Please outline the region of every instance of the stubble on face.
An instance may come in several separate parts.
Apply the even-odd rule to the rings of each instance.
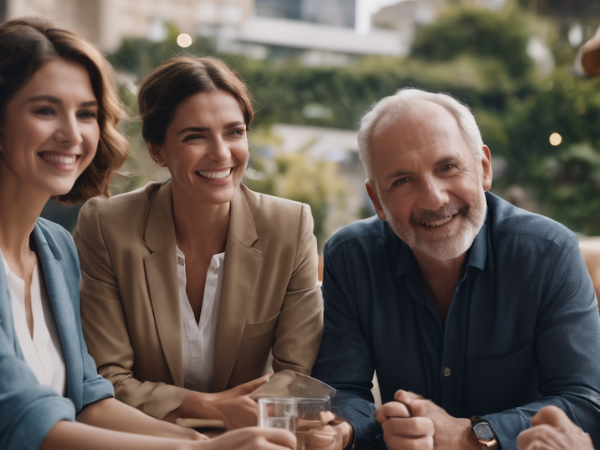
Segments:
[[[465,204],[461,202],[453,202],[444,205],[436,211],[424,210],[411,212],[409,223],[405,225],[394,215],[393,211],[382,201],[382,205],[389,224],[398,237],[403,241],[414,251],[419,251],[433,259],[440,261],[446,261],[456,258],[465,253],[471,247],[485,220],[487,208],[484,191],[481,191],[471,206]],[[431,236],[419,232],[419,228],[447,220],[455,216],[461,216],[462,220],[456,224],[450,224],[446,232]]]

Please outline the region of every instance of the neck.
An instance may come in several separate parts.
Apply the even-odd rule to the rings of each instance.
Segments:
[[[440,261],[432,258],[418,251],[412,250],[423,275],[427,289],[438,312],[444,322],[448,312],[461,276],[466,258],[466,252],[456,258],[445,261]]]
[[[229,226],[230,202],[218,205],[205,204],[173,190],[173,207],[177,244],[182,249],[187,248],[204,249],[212,255],[224,251]]]
[[[0,161],[0,247],[7,260],[18,264],[26,259],[31,253],[29,242],[29,238],[34,228],[36,221],[49,198],[48,194],[23,183],[18,183],[13,174]]]

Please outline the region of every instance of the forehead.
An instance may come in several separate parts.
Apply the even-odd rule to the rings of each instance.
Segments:
[[[188,97],[180,103],[176,110],[173,122],[177,122],[177,127],[183,122],[193,122],[197,125],[197,121],[224,121],[224,123],[229,123],[235,121],[244,121],[243,113],[237,99],[230,93],[219,89],[211,91],[206,91],[194,94]]]
[[[371,135],[370,146],[372,166],[377,177],[399,169],[398,165],[407,164],[425,164],[441,158],[456,158],[463,159],[473,155],[468,147],[456,120],[450,112],[438,104],[424,101],[416,105],[408,107],[401,115],[393,112],[389,112],[381,118],[375,126]]]
[[[83,66],[77,63],[60,59],[53,59],[45,64],[33,74],[29,80],[17,93],[14,97],[28,97],[34,95],[49,95],[61,98],[63,100],[71,98],[78,102],[94,100],[95,98],[88,72]]]

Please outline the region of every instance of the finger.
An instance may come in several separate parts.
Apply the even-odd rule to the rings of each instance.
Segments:
[[[417,399],[412,401],[409,408],[411,413],[411,417],[425,417],[429,416],[432,410],[438,407],[434,403],[428,400],[421,399]]]
[[[296,437],[290,431],[281,429],[273,428],[257,428],[265,439],[269,442],[273,444],[285,447],[292,449],[296,449]]]
[[[406,404],[410,404],[413,400],[422,399],[423,399],[423,397],[415,393],[408,391],[403,390],[399,390],[394,394],[394,399],[398,401]]]
[[[545,448],[545,447],[554,449],[575,450],[573,449],[569,449],[569,446],[564,444],[564,435],[557,429],[549,425],[543,424],[529,429],[520,434],[517,439],[517,444],[518,446],[520,441],[522,447],[531,449],[538,448]]]
[[[271,372],[259,378],[250,381],[239,386],[238,385],[238,389],[245,394],[249,394],[268,381],[274,373]]]
[[[536,425],[546,424],[550,425],[554,427],[568,428],[572,423],[564,411],[557,407],[553,405],[549,405],[539,410],[537,414],[532,418],[531,423],[532,426],[538,426]]]
[[[330,411],[320,411],[319,414],[319,418],[321,422],[322,425],[326,425],[334,421],[336,418],[335,414],[334,414]]]
[[[394,402],[389,402],[383,405],[376,411],[375,416],[376,420],[380,423],[382,423],[390,417],[394,417],[407,418],[411,416],[410,412],[408,408],[405,404],[398,402],[392,401]]]
[[[334,446],[336,442],[337,432],[331,427],[324,427],[322,428],[314,429],[309,432],[305,433],[304,437],[304,441],[306,450],[313,449],[327,449]]]
[[[384,440],[389,450],[433,450],[434,446],[433,436],[425,436],[420,438],[412,439],[394,435],[387,438],[384,434]]]
[[[384,433],[404,436],[413,438],[427,436],[434,436],[435,428],[433,421],[431,419],[423,417],[414,417],[412,418],[405,418],[399,419],[395,418],[391,418],[385,422],[382,426]]]

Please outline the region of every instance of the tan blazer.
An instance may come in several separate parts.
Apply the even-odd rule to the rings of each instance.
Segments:
[[[82,325],[89,352],[94,358],[100,374],[114,383],[116,398],[160,419],[179,406],[189,391],[183,387],[182,350],[175,235],[170,182],[163,185],[152,183],[142,189],[111,198],[97,197],[88,201],[80,211],[74,238],[77,245],[82,269],[81,296]],[[323,332],[323,305],[317,275],[318,255],[309,205],[255,193],[241,185],[231,202],[229,234],[226,242],[224,276],[216,334],[216,349],[213,391],[222,391],[266,374],[269,354],[272,349],[274,371],[289,369],[309,375],[317,355]]]

